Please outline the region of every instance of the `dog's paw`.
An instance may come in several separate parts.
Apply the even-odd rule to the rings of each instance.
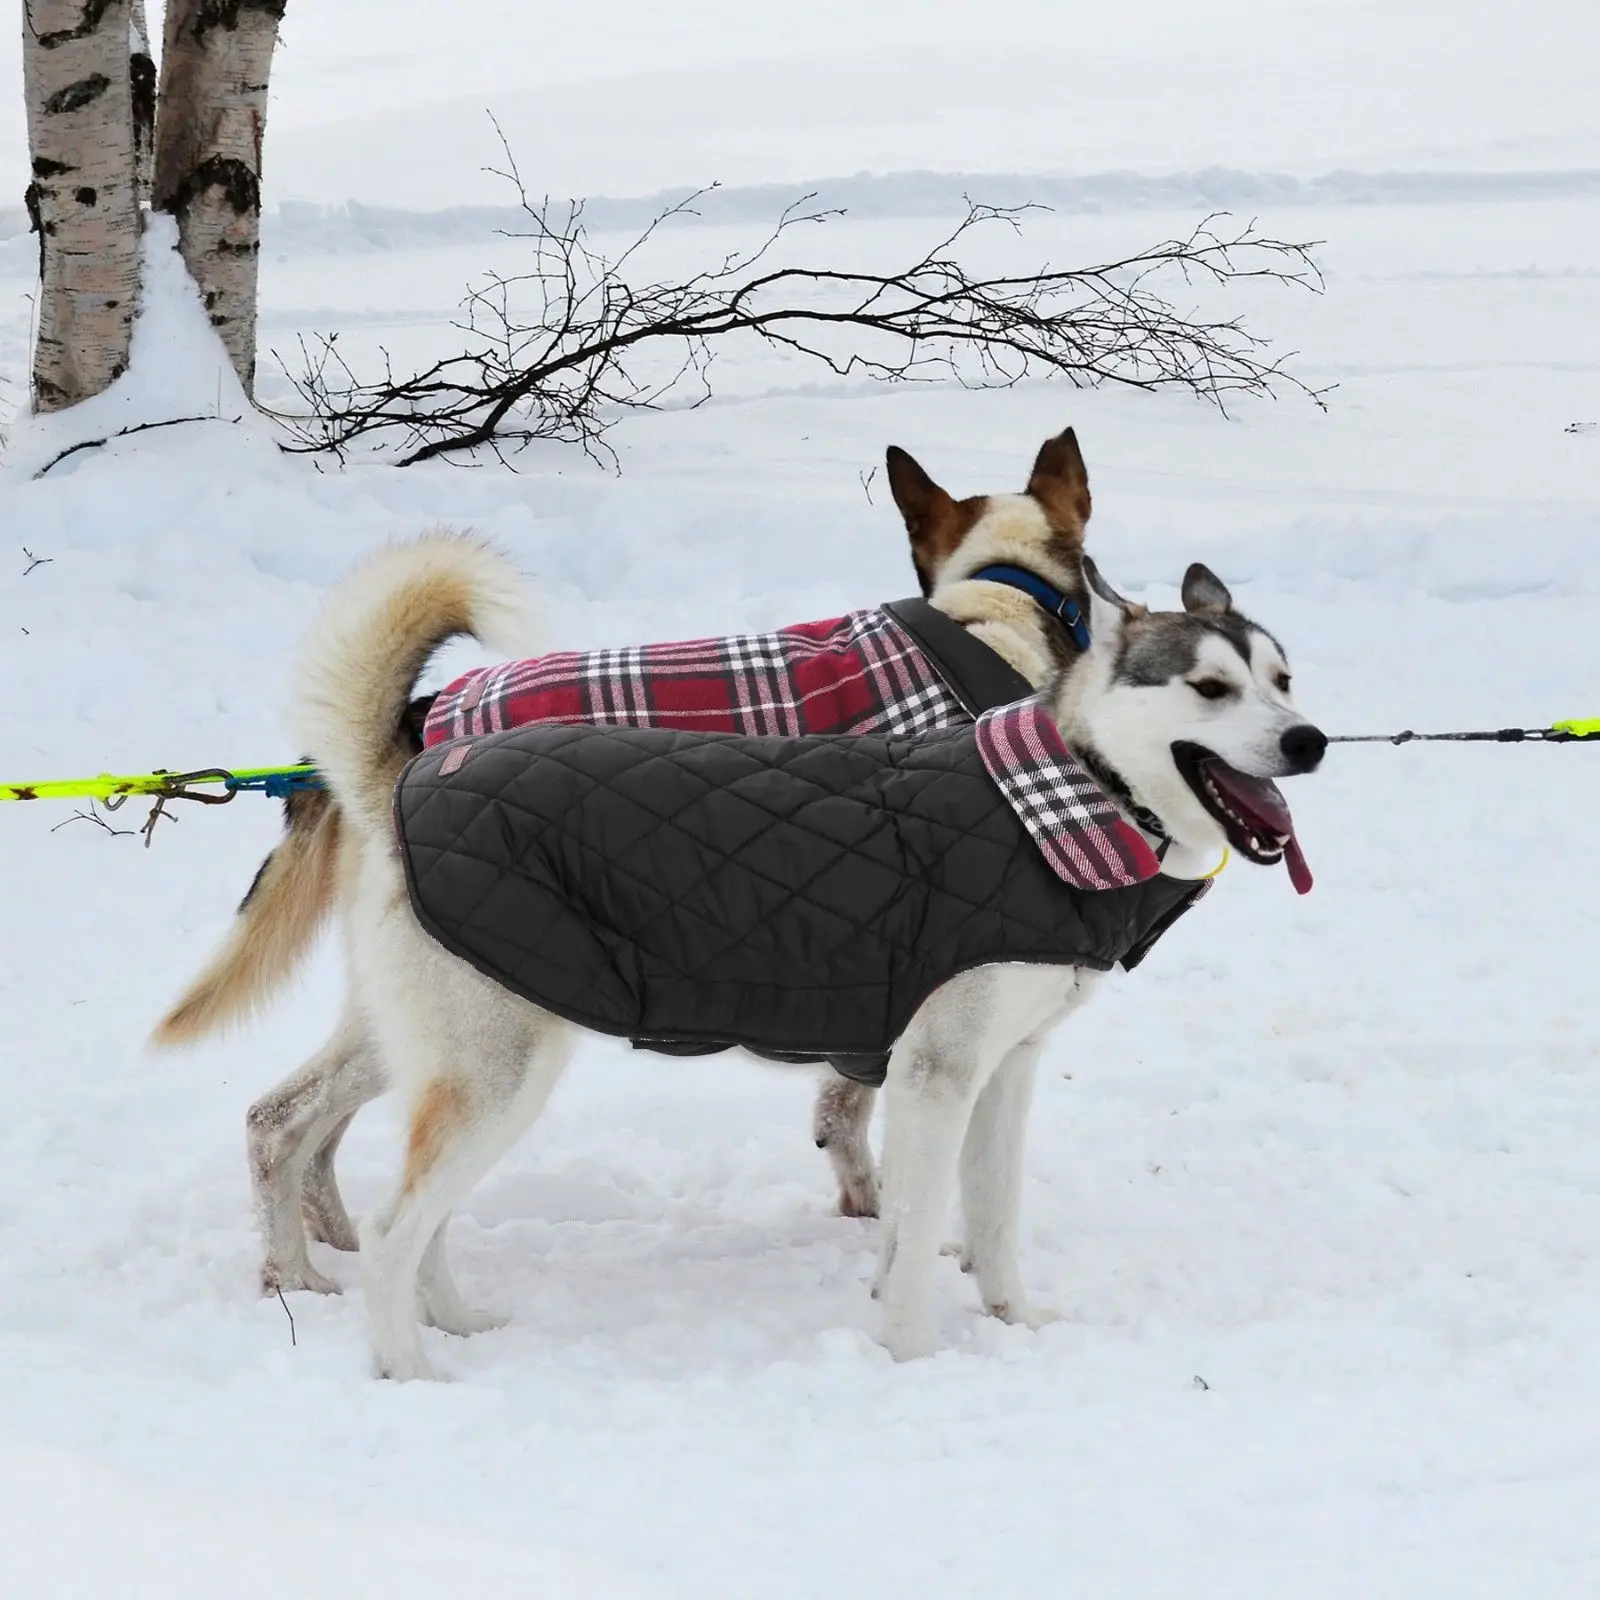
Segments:
[[[1034,1306],[1019,1298],[1012,1298],[984,1304],[985,1313],[1009,1325],[1025,1327],[1033,1331],[1037,1331],[1048,1325],[1064,1321],[1064,1314],[1047,1307]]]
[[[449,1335],[466,1337],[502,1328],[508,1325],[510,1318],[459,1303],[437,1309],[424,1303],[419,1309],[420,1318],[423,1323]]]
[[[842,1179],[838,1203],[838,1210],[842,1216],[854,1218],[877,1218],[880,1213],[880,1198],[876,1178],[871,1173],[858,1173],[847,1179]]]
[[[331,1209],[307,1203],[301,1209],[307,1232],[312,1239],[344,1252],[355,1253],[360,1248],[355,1226],[343,1208],[336,1212]]]
[[[933,1328],[929,1325],[892,1319],[885,1323],[882,1343],[896,1362],[903,1362],[925,1358],[935,1353],[937,1343]]]
[[[306,1262],[290,1267],[281,1267],[269,1262],[263,1266],[260,1279],[262,1296],[269,1297],[299,1291],[306,1291],[329,1295],[341,1295],[342,1289],[339,1284]]]
[[[396,1352],[386,1355],[374,1353],[373,1372],[377,1379],[397,1382],[420,1381],[447,1381],[445,1375],[436,1370],[419,1349],[414,1351]]]

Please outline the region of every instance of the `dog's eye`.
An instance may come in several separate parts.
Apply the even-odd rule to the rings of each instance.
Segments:
[[[1194,683],[1190,686],[1203,698],[1209,700],[1217,700],[1227,696],[1233,692],[1232,688],[1225,682],[1215,679],[1206,679]]]
[[[1286,672],[1279,674],[1275,680],[1277,689],[1282,693],[1288,695],[1291,685],[1291,676]]]

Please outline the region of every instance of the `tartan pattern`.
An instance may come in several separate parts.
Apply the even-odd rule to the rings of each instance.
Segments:
[[[1037,699],[987,711],[977,722],[977,743],[987,771],[1023,823],[1053,870],[1066,882],[1089,891],[1127,887],[1159,874],[1161,864],[1137,828],[1127,819],[1083,763],[1067,749],[1053,720]]]
[[[873,609],[766,633],[584,652],[562,652],[471,671],[442,690],[428,716],[423,734],[424,746],[536,723],[620,725],[778,737],[826,733],[914,735],[967,724],[972,720],[912,638],[886,611]]]

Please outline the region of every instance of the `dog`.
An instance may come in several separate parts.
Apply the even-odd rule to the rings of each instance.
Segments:
[[[1030,594],[1000,582],[973,579],[972,574],[1004,564],[1032,574],[1061,593],[1079,593],[1084,532],[1092,507],[1088,476],[1076,435],[1070,428],[1040,446],[1023,493],[953,498],[904,450],[891,446],[885,455],[888,484],[904,523],[920,588],[933,605],[993,651],[1034,690],[1041,688],[1075,652],[1063,622]],[[338,1292],[338,1285],[310,1262],[306,1235],[343,1250],[355,1250],[358,1240],[337,1185],[334,1164],[339,1144],[358,1109],[387,1088],[387,1075],[358,1007],[348,1000],[333,1035],[314,1055],[248,1109],[247,1150],[255,1209],[263,1241],[261,1290]],[[336,795],[320,790],[297,793],[287,802],[285,837],[259,868],[222,950],[152,1033],[158,1048],[191,1043],[253,1012],[290,976],[335,908],[344,908],[354,891],[354,853],[346,847],[344,815]],[[867,1218],[878,1214],[878,1188],[868,1135],[875,1097],[873,1088],[829,1073],[818,1093],[812,1132],[833,1166],[842,1214]],[[529,603],[519,598],[520,577],[504,569],[505,592],[496,614],[510,656],[527,647]],[[410,703],[398,714],[393,734],[398,751],[421,750],[425,712]]]
[[[395,731],[427,652],[457,630],[491,635],[509,587],[504,567],[481,547],[440,539],[383,553],[348,577],[329,597],[295,678],[299,732],[336,796],[351,862],[344,916],[353,987],[374,1050],[409,1107],[399,1183],[360,1228],[361,1274],[377,1374],[398,1380],[432,1376],[417,1320],[462,1335],[497,1324],[462,1301],[447,1267],[444,1230],[453,1209],[538,1116],[568,1060],[576,1030],[553,1013],[509,991],[425,932],[413,908],[394,827],[394,794],[410,755]],[[1117,595],[1079,550],[1071,583],[1088,618],[1086,649],[1065,649],[1041,702],[1069,749],[1164,854],[1157,869],[1169,878],[1204,879],[1228,850],[1260,866],[1286,862],[1297,890],[1310,888],[1310,875],[1275,777],[1315,771],[1328,742],[1295,708],[1286,653],[1273,635],[1238,612],[1224,583],[1198,563],[1184,575],[1181,612],[1152,612]],[[962,1256],[987,1314],[1033,1328],[1054,1318],[1030,1302],[1016,1269],[1022,1153],[1035,1061],[1052,1030],[1093,992],[1098,974],[1081,965],[1000,963],[963,969],[924,996],[888,1060],[878,1292],[886,1347],[897,1360],[927,1355],[935,1348],[933,1281],[949,1201],[959,1182],[964,1216]],[[998,545],[1010,526],[1039,536],[1049,523],[1038,501],[956,507],[928,494],[947,562],[985,522]],[[952,512],[969,523],[957,539]]]

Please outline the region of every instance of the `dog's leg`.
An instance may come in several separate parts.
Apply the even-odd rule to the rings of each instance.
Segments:
[[[1027,1021],[1001,1017],[998,1002],[1008,995],[994,968],[973,970],[950,981],[924,1003],[892,1052],[886,1081],[882,1213],[879,1268],[874,1292],[883,1304],[885,1345],[898,1361],[931,1353],[934,1346],[933,1282],[963,1144],[976,1099]]]
[[[1031,1307],[1019,1279],[1017,1260],[1024,1144],[1036,1064],[1043,1037],[1041,1032],[1011,1049],[977,1098],[962,1147],[960,1168],[965,1234],[962,1268],[972,1274],[985,1312],[1005,1322],[1036,1328],[1060,1318],[1057,1313]]]
[[[405,1167],[399,1191],[384,1207],[364,1220],[361,1229],[361,1271],[378,1376],[401,1379],[433,1376],[421,1344],[417,1316],[423,1263],[452,1210],[539,1114],[571,1051],[564,1032],[547,1026],[523,1030],[514,1050],[497,1050],[492,1060],[484,1040],[460,1040],[458,1057],[472,1060],[471,1076],[445,1070],[422,1083],[410,1117]],[[430,1312],[466,1309],[430,1304]],[[430,1273],[430,1287],[438,1290],[437,1270]]]
[[[884,1310],[884,1344],[898,1361],[931,1354],[934,1348],[933,1281],[956,1177],[957,1164],[977,1088],[970,1060],[954,1059],[934,1045],[920,1043],[902,1059],[892,1060],[885,1091],[884,1204],[877,1293]]]
[[[335,1125],[318,1146],[308,1162],[302,1178],[301,1193],[302,1216],[310,1238],[346,1252],[358,1250],[356,1230],[345,1207],[337,1182],[335,1163],[338,1150],[354,1118],[353,1110]]]
[[[426,1325],[455,1336],[468,1336],[505,1326],[509,1318],[469,1306],[462,1298],[449,1269],[445,1246],[449,1218],[438,1227],[424,1252],[418,1274],[418,1318]]]
[[[340,1067],[327,1087],[322,1115],[305,1144],[312,1152],[305,1166],[300,1186],[302,1214],[310,1236],[345,1252],[358,1249],[357,1233],[345,1207],[335,1176],[335,1159],[341,1143],[357,1111],[389,1087],[375,1046],[368,1039]]]
[[[247,1145],[254,1202],[264,1246],[261,1282],[265,1294],[302,1288],[335,1293],[338,1286],[310,1265],[301,1208],[302,1177],[320,1138],[383,1087],[381,1069],[369,1059],[360,1022],[351,1014],[342,1019],[331,1040],[281,1084],[253,1104],[247,1114]]]
[[[1009,1294],[1015,1287],[1015,1215],[1020,1159],[1036,1041],[1084,992],[1079,975],[1058,968],[997,966],[976,969],[951,980],[925,1002],[894,1049],[887,1077],[880,1263],[875,1293],[884,1305],[886,1346],[898,1360],[929,1353],[934,1346],[933,1277],[959,1164],[964,1188],[976,1181],[977,1193],[968,1220],[982,1235],[966,1247],[976,1272],[982,1266],[985,1300],[993,1287]],[[992,1156],[995,1138],[1002,1137],[1005,1154],[993,1174],[977,1170],[977,1152]],[[995,1088],[993,1080],[1004,1062],[1009,1082]],[[970,1130],[982,1103],[981,1130],[975,1139]],[[974,1155],[971,1171],[963,1157],[969,1145]],[[1003,1269],[1009,1250],[1009,1277]]]
[[[819,1090],[814,1111],[814,1138],[819,1148],[826,1150],[840,1189],[838,1206],[841,1214],[848,1217],[876,1217],[879,1213],[879,1190],[868,1134],[877,1091],[831,1072]]]

